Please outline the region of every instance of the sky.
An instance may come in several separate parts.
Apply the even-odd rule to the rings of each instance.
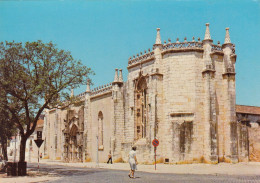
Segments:
[[[58,48],[70,51],[73,57],[82,61],[84,65],[91,68],[95,73],[91,78],[94,84],[91,88],[112,82],[114,77],[115,68],[122,68],[125,82],[128,74],[127,70],[128,58],[152,47],[155,42],[156,32],[157,27],[161,28],[161,36],[162,40],[167,40],[171,37],[172,43],[178,37],[182,42],[185,36],[191,42],[193,35],[196,39],[199,37],[203,39],[205,31],[205,23],[210,23],[210,33],[215,45],[217,41],[224,42],[225,34],[225,28],[229,26],[230,32],[231,42],[235,44],[237,57],[236,68],[236,103],[243,105],[260,106],[260,0],[231,0],[227,2],[220,0],[164,0],[156,0],[150,1],[146,0],[118,1],[101,0],[93,1],[46,0],[44,1],[6,1],[0,0],[0,41],[12,41],[21,42],[42,40],[44,42],[52,42],[56,44]],[[74,90],[75,95],[85,91],[86,85]]]

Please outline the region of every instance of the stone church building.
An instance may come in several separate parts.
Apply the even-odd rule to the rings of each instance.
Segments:
[[[154,159],[154,148],[151,141],[156,138],[160,142],[157,148],[157,158],[159,162],[170,163],[182,163],[201,162],[208,163],[229,162],[248,161],[249,157],[248,129],[249,123],[241,123],[244,119],[242,113],[238,122],[236,110],[235,67],[236,60],[235,45],[231,43],[229,31],[227,27],[224,44],[213,44],[210,33],[209,24],[206,24],[205,36],[203,40],[193,38],[189,42],[185,37],[183,43],[177,38],[176,42],[169,41],[162,44],[159,27],[157,31],[156,40],[152,50],[144,51],[128,59],[128,77],[126,81],[123,80],[122,69],[116,69],[113,82],[91,90],[88,83],[85,92],[76,96],[81,100],[81,104],[62,109],[45,110],[44,137],[45,141],[44,148],[44,157],[52,159],[59,159],[69,162],[77,162],[94,161],[105,162],[110,151],[115,162],[128,161],[128,154],[132,146],[137,146],[137,158],[140,163],[152,163]],[[260,111],[254,121],[259,127],[260,119]]]

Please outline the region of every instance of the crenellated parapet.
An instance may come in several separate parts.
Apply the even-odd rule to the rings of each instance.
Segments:
[[[230,48],[231,52],[229,56],[232,58],[236,58],[235,49],[235,45],[231,43],[229,34],[229,30],[227,27],[226,32],[227,30],[224,44],[221,45],[219,40],[217,44],[213,44],[213,40],[211,40],[211,37],[209,27],[209,23],[206,24],[206,29],[205,36],[203,41],[202,42],[200,38],[198,38],[197,42],[193,36],[191,41],[187,41],[187,38],[185,37],[183,42],[180,42],[178,37],[175,42],[171,42],[171,41],[170,37],[168,40],[168,44],[165,40],[163,44],[162,45],[160,33],[160,28],[157,28],[157,31],[156,42],[153,46],[152,52],[149,48],[147,53],[145,50],[144,53],[142,51],[141,53],[129,58],[128,63],[128,69],[145,63],[156,59],[156,53],[155,55],[156,48],[159,48],[157,55],[158,55],[158,52],[162,56],[169,53],[182,52],[186,52],[195,51],[200,52],[206,54],[208,59],[210,59],[210,55],[218,54],[220,55],[224,55],[224,48],[228,46]]]
[[[198,38],[198,42],[197,40],[196,42],[193,36],[192,41],[188,42],[186,37],[184,38],[184,42],[179,42],[179,38],[176,39],[176,42],[172,43],[170,38],[169,40],[168,38],[168,42],[167,44],[165,40],[163,46],[162,54],[165,54],[171,52],[191,51],[199,51],[203,52],[203,44],[200,40],[200,38]]]
[[[82,92],[84,93],[81,93],[75,96],[75,97],[81,99],[79,100],[84,100],[84,98],[87,92]]]
[[[108,92],[111,92],[112,90],[112,82],[107,84],[106,84],[95,88],[91,90],[91,97],[93,97],[99,95],[104,94]]]
[[[90,97],[94,97],[100,95],[108,93],[106,92],[111,92],[112,88],[112,82],[104,85],[102,85],[97,87],[89,91],[90,95]],[[89,92],[84,92],[82,93],[81,93],[75,96],[75,97],[81,99],[79,100],[84,100],[86,95]]]
[[[154,55],[154,51],[151,51],[149,47],[148,52],[145,50],[143,55],[142,51],[141,53],[140,51],[140,56],[138,53],[135,57],[135,54],[134,56],[129,58],[128,64],[128,68],[135,66],[141,63],[145,63],[146,62],[154,59],[155,58]]]

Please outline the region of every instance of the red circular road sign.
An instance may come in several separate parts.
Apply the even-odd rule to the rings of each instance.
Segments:
[[[152,142],[153,146],[156,147],[159,145],[159,141],[156,139],[155,138]]]

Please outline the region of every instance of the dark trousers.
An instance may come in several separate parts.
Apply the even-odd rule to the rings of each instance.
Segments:
[[[108,159],[107,163],[107,165],[110,161],[112,165],[112,157]]]

